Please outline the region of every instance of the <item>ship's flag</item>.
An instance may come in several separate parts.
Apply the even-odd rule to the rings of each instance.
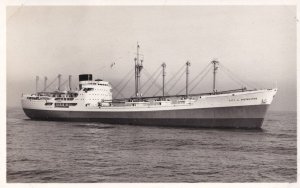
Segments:
[[[111,62],[113,63],[109,66],[112,68],[113,68],[114,65],[115,67],[115,62]]]

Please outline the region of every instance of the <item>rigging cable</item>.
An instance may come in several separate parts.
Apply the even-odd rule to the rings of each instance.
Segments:
[[[173,75],[165,84],[166,85],[170,83],[173,79],[174,78],[175,78],[186,65],[187,64],[183,64],[183,66],[179,68],[179,70],[174,74]]]
[[[145,72],[149,78],[141,87],[140,89],[141,91],[143,87],[155,76],[156,76],[156,73],[157,75],[159,68],[160,70],[160,65],[152,75],[150,75],[150,74],[145,68],[144,70]]]
[[[204,67],[200,73],[188,84],[192,84],[195,80],[196,82],[196,78],[197,80],[205,71],[206,73],[206,71],[211,65],[211,63],[209,63],[205,66],[207,67]]]
[[[222,72],[223,72],[233,81],[239,85],[245,86],[244,85],[248,86],[249,85],[243,82],[239,79],[230,71],[225,67],[224,66],[220,66],[222,69],[221,68]]]
[[[185,73],[185,72],[184,70],[175,82],[170,88],[167,92],[170,92],[178,82],[182,77]]]
[[[65,85],[68,81],[68,79],[66,79],[60,86],[60,87]]]
[[[128,76],[132,73],[134,69],[131,69],[122,79],[119,83],[114,86],[115,87],[121,86],[120,85],[124,82],[122,81],[127,80],[124,78],[128,78],[126,77]]]
[[[110,83],[110,85],[111,85],[113,90],[116,90],[119,94],[120,92],[121,97],[125,98],[125,96],[115,87]]]
[[[49,84],[48,85],[47,87],[46,85],[45,92],[58,78],[57,77]]]
[[[155,78],[157,79],[153,79],[152,76],[150,80],[153,80],[152,85],[155,84],[156,87],[160,89],[161,87],[157,82],[158,76],[160,76],[162,72],[162,70],[161,70],[158,75],[157,74]],[[145,73],[149,75],[150,74],[146,71]]]
[[[156,82],[160,75],[159,73],[154,80],[153,80],[151,84],[144,93],[145,94],[149,91]],[[161,70],[160,73],[162,72]]]
[[[186,65],[187,64],[183,64],[183,66],[179,68],[179,70],[174,74],[173,75],[165,84],[165,89],[166,87],[170,82],[171,84],[171,80],[172,82],[174,77],[175,78]],[[157,92],[155,92],[153,96],[155,96],[161,91],[161,87]],[[168,95],[169,90],[168,92],[167,90],[166,94]],[[176,84],[178,82],[175,82],[175,86]]]
[[[214,68],[212,67],[210,67],[201,78],[195,85],[196,86],[192,87],[193,88],[189,91],[192,92],[200,83],[207,75],[211,70],[212,69]]]
[[[133,78],[131,77],[130,77],[123,87],[122,87],[116,95],[116,97],[119,95],[128,84],[131,80]]]
[[[235,74],[227,68],[220,64],[220,67],[228,73],[229,76],[230,74],[232,80],[233,79],[237,81],[235,82],[239,82],[246,86],[250,86],[250,88],[252,88],[258,88],[254,86],[254,87],[253,86],[252,84],[247,83],[241,79]]]
[[[210,69],[211,64],[209,64],[211,63],[207,64],[205,68],[188,84],[191,86],[204,72],[206,75],[206,71],[209,69]],[[186,89],[185,87],[181,89],[176,95],[177,95]],[[200,83],[195,84],[197,85]],[[201,79],[203,79],[202,77]]]
[[[121,93],[122,91],[128,83],[131,79],[131,77],[129,77],[130,75],[133,71],[135,69],[131,69],[128,73],[127,71],[127,74],[123,77],[119,83],[114,86],[111,84],[112,85],[112,89],[116,90],[117,91],[116,98],[119,94],[124,98],[126,97]],[[120,89],[118,89],[118,85],[119,87],[123,82],[124,81],[127,79],[128,76],[129,78],[128,82],[124,84],[126,85],[124,86]]]
[[[222,69],[219,69],[223,71],[220,71],[220,73],[225,75],[226,76],[237,85],[240,87],[241,85],[241,87],[245,87],[246,85],[235,78],[230,75]]]

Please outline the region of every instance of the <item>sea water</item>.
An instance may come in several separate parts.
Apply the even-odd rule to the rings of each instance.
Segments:
[[[7,182],[33,183],[38,182],[123,182],[296,182],[297,165],[296,136],[296,112],[268,112],[261,130],[219,129],[171,128],[105,124],[99,123],[40,121],[31,120],[25,116],[21,108],[7,108]]]

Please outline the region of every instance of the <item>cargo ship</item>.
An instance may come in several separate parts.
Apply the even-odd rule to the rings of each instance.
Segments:
[[[47,86],[45,77],[44,91],[37,91],[33,94],[22,94],[22,107],[26,115],[33,120],[60,121],[71,121],[94,122],[113,124],[142,125],[153,126],[192,127],[203,128],[234,128],[257,129],[262,127],[265,115],[277,92],[277,88],[267,89],[255,89],[249,90],[244,87],[235,90],[219,91],[216,90],[216,74],[219,67],[219,61],[215,60],[211,61],[210,64],[213,71],[213,87],[212,92],[208,93],[191,94],[189,88],[189,68],[192,64],[188,61],[185,65],[186,81],[185,94],[177,95],[165,95],[165,74],[166,63],[162,64],[162,80],[161,94],[158,96],[142,97],[140,79],[143,66],[143,60],[139,52],[140,45],[137,45],[137,53],[134,60],[135,84],[135,92],[134,96],[126,98],[113,98],[112,92],[114,89],[109,82],[99,79],[93,79],[93,74],[83,74],[79,75],[79,87],[75,91],[71,87],[71,76],[69,76],[69,89],[64,91],[60,88],[61,84],[61,75],[58,76],[58,88],[54,91],[46,91]]]

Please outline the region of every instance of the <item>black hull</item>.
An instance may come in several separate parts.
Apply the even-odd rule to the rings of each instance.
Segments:
[[[112,124],[144,125],[151,126],[185,127],[212,128],[234,128],[257,129],[261,128],[268,105],[257,105],[253,106],[225,107],[217,108],[197,109],[177,110],[146,112],[104,112],[68,111],[39,110],[31,109],[23,109],[26,115],[32,119],[52,121],[67,121],[90,122],[98,122]]]

